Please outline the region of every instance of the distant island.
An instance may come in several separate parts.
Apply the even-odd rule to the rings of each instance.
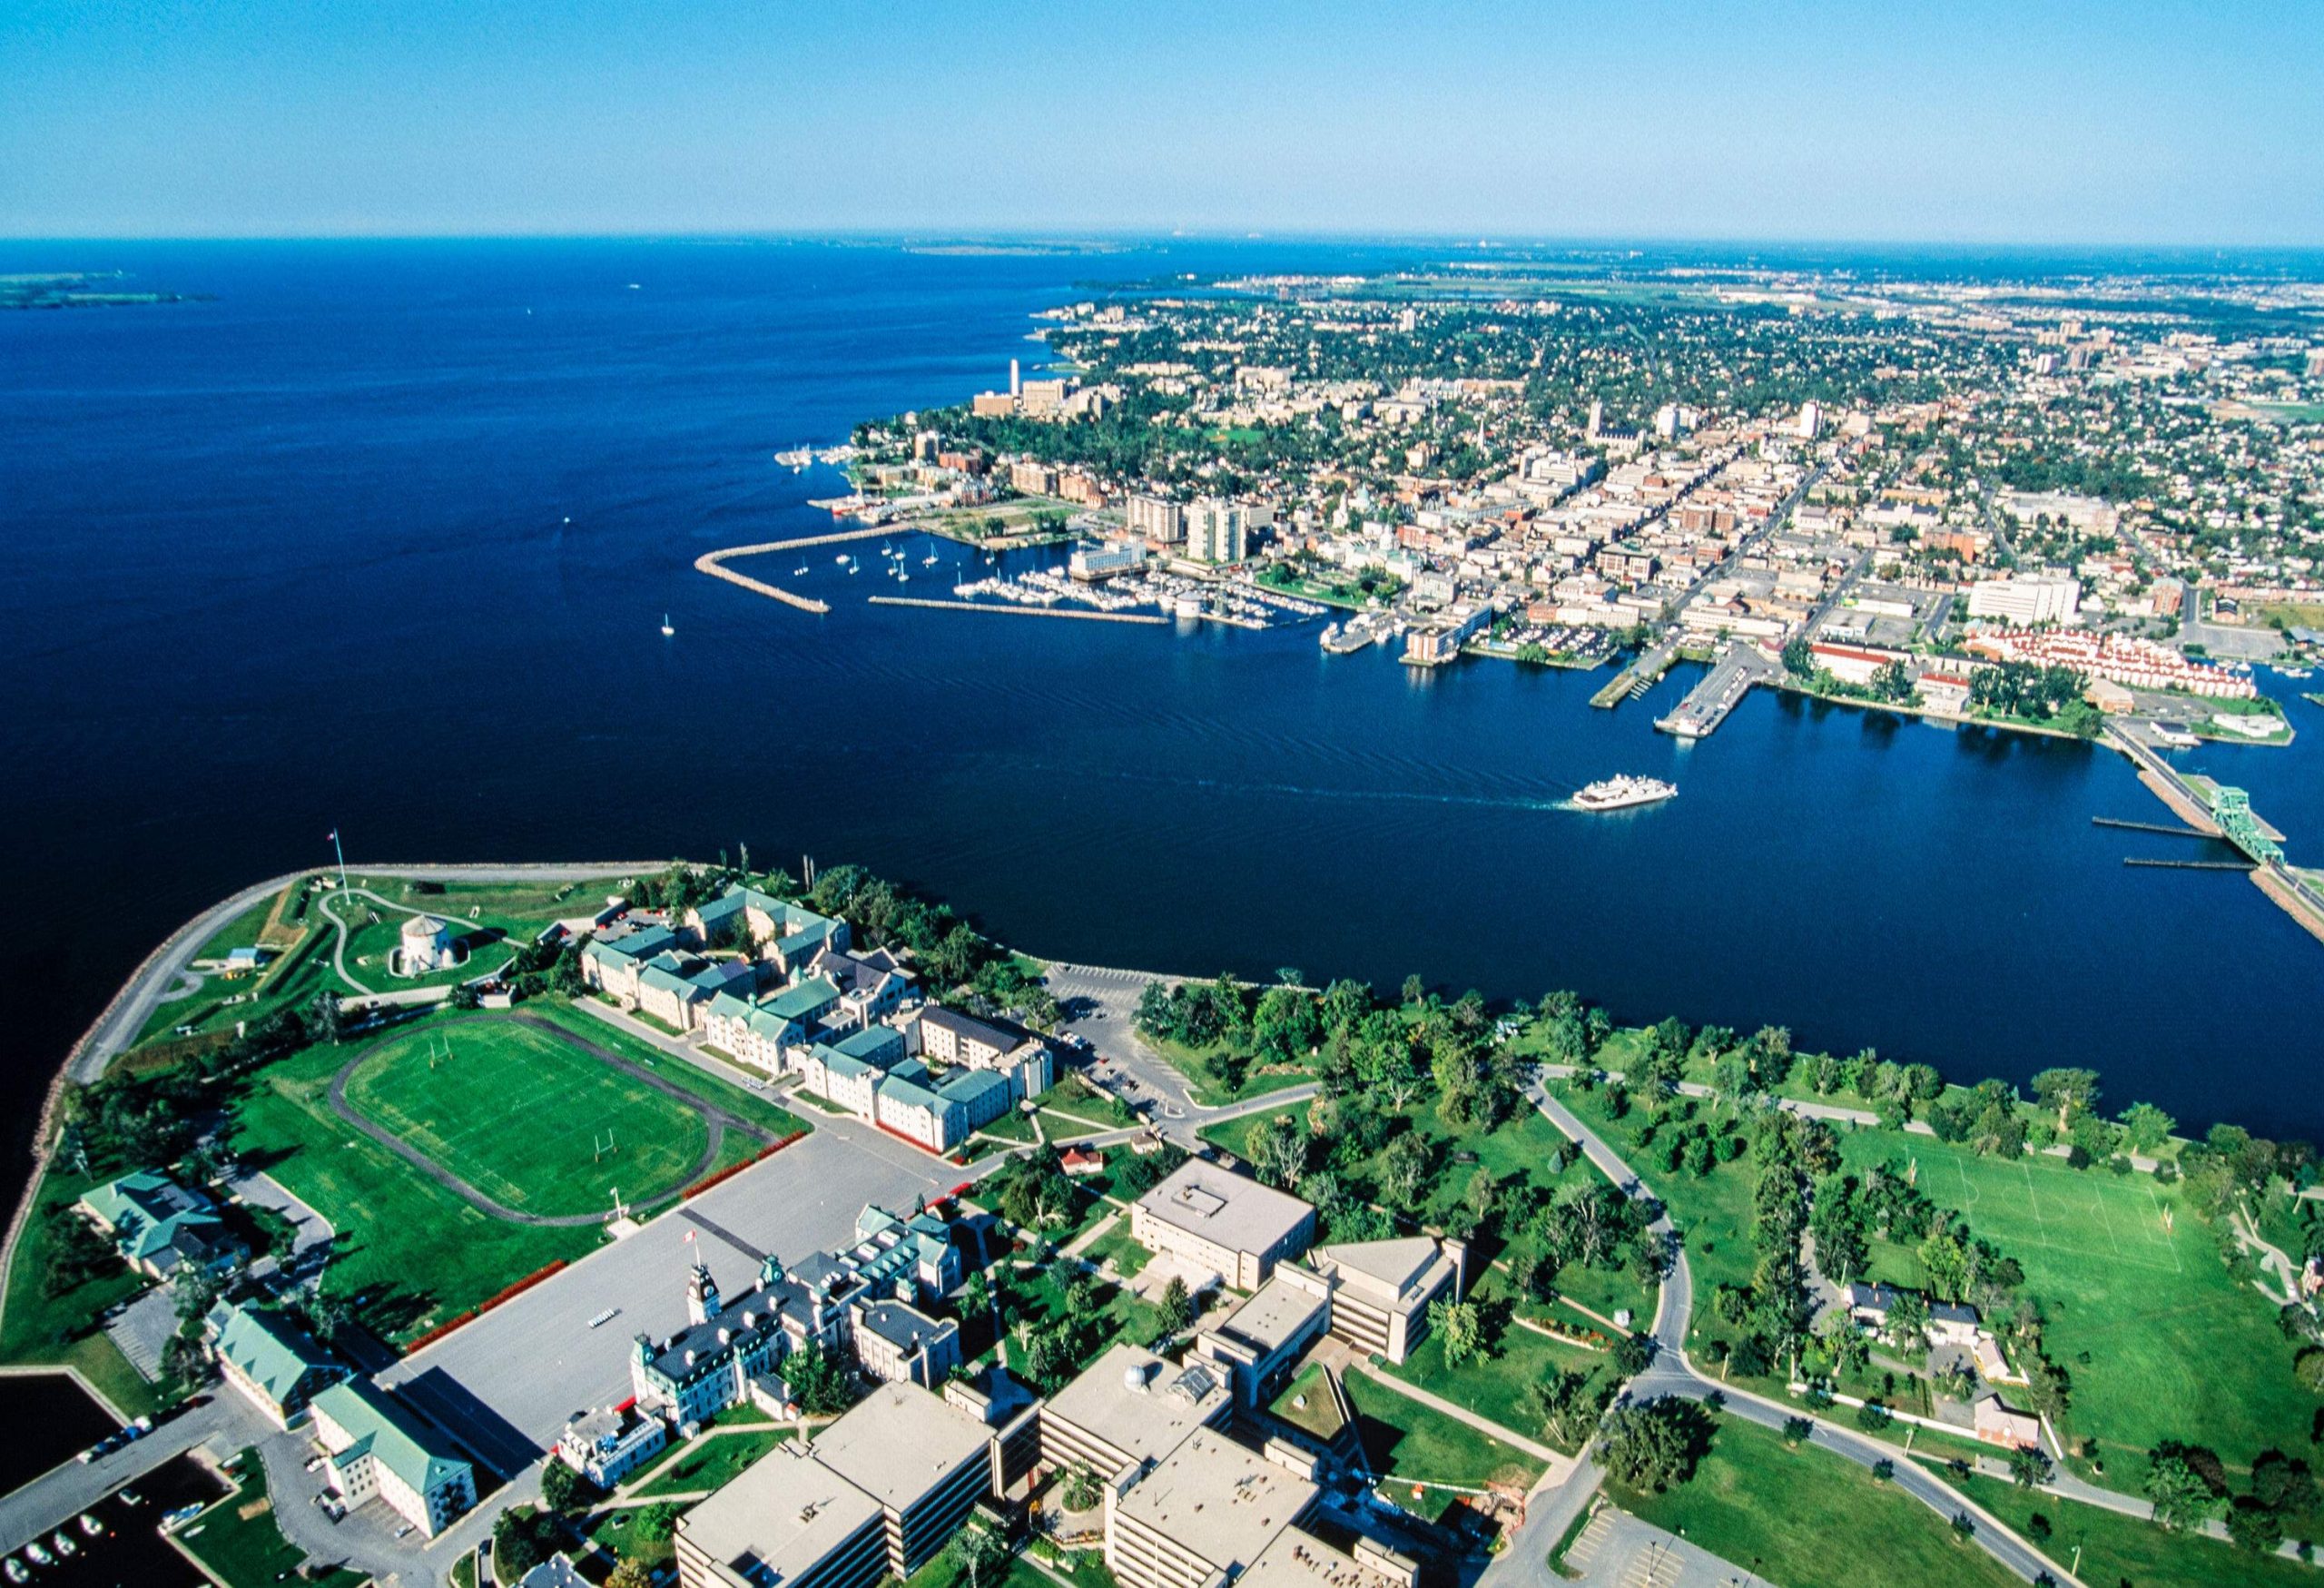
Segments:
[[[48,272],[0,275],[0,309],[18,310],[123,307],[199,301],[201,296],[170,292],[121,290],[117,284],[129,281],[126,271],[106,272]]]

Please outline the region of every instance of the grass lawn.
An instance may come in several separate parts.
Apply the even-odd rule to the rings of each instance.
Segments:
[[[1502,1480],[1530,1488],[1545,1469],[1538,1459],[1354,1371],[1344,1376],[1342,1383],[1356,1413],[1361,1440],[1373,1470],[1385,1476],[1481,1489],[1488,1481]]]
[[[1321,1365],[1312,1362],[1299,1372],[1269,1408],[1274,1415],[1326,1442],[1335,1438],[1345,1425]]]
[[[1139,1298],[1126,1287],[1099,1281],[1106,1290],[1102,1305],[1103,1323],[1089,1331],[1091,1346],[1078,1366],[1085,1366],[1116,1341],[1125,1339],[1146,1346],[1162,1333],[1160,1308]],[[1031,1331],[1062,1321],[1066,1316],[1064,1294],[1046,1267],[1011,1271],[1007,1280],[1009,1297]],[[1002,1341],[1006,1363],[1020,1378],[1027,1376],[1026,1354],[1012,1329]]]
[[[684,1504],[664,1501],[648,1505],[624,1507],[600,1513],[589,1519],[584,1530],[594,1543],[619,1559],[636,1561],[650,1568],[667,1566],[675,1555],[670,1537],[676,1521],[687,1508]]]
[[[239,1455],[239,1487],[181,1530],[176,1539],[213,1577],[233,1588],[267,1588],[295,1574],[307,1559],[305,1553],[286,1542],[274,1521],[263,1466],[254,1450],[245,1450]],[[366,1580],[360,1573],[339,1568],[308,1580],[330,1588],[351,1588]]]
[[[1079,1133],[1079,1127],[1094,1132],[1130,1129],[1140,1123],[1137,1116],[1116,1097],[1095,1088],[1078,1074],[1068,1074],[1035,1100],[1047,1113],[1043,1127],[1055,1138]]]
[[[149,1018],[138,1039],[140,1044],[173,1036],[178,1026],[191,1026],[198,1032],[228,1030],[238,1021],[255,1025],[283,1009],[306,1010],[325,988],[343,995],[351,991],[330,969],[329,932],[317,923],[295,946],[284,952],[255,977],[207,980],[199,992],[180,1001],[162,1004]]]
[[[1841,1457],[1807,1446],[1794,1451],[1774,1432],[1731,1416],[1721,1418],[1712,1448],[1689,1484],[1659,1494],[1637,1493],[1609,1480],[1608,1490],[1621,1507],[1785,1588],[2003,1588],[2021,1582],[1973,1543],[1961,1541],[1933,1511]]]
[[[970,1575],[953,1549],[942,1549],[905,1582],[904,1588],[971,1588]],[[1020,1556],[1011,1555],[1000,1578],[995,1579],[987,1574],[974,1588],[1056,1588],[1055,1582]]]
[[[6,1277],[5,1319],[0,1319],[0,1361],[11,1366],[53,1365],[75,1368],[120,1410],[132,1417],[161,1409],[153,1386],[136,1371],[93,1320],[105,1308],[137,1294],[144,1286],[124,1264],[54,1299],[43,1295],[42,1283],[53,1238],[52,1210],[70,1206],[94,1180],[57,1170],[44,1176]]]
[[[707,1123],[699,1112],[610,1066],[555,1034],[511,1020],[479,1016],[433,1022],[379,1043],[349,1079],[349,1103],[486,1195],[517,1210],[553,1216],[605,1209],[615,1187],[638,1203],[677,1189],[694,1173],[707,1143]]]
[[[803,1119],[767,1097],[734,1083],[699,1065],[682,1060],[564,1001],[544,998],[524,1004],[524,1012],[550,1021],[590,1042],[655,1070],[661,1079],[736,1116],[753,1122],[777,1137],[803,1133],[809,1128]]]
[[[2275,1556],[2260,1556],[2210,1537],[2167,1533],[2146,1521],[2046,1495],[1986,1477],[1955,1478],[1938,1473],[2024,1537],[2034,1514],[2044,1515],[2053,1528],[2051,1539],[2036,1546],[2063,1569],[2073,1569],[2079,1546],[2081,1580],[2094,1585],[2126,1582],[2145,1588],[2264,1588],[2316,1583],[2315,1568]]]
[[[321,1212],[339,1233],[323,1286],[335,1294],[369,1296],[368,1326],[389,1341],[409,1338],[436,1321],[478,1303],[556,1258],[577,1258],[601,1242],[596,1228],[540,1228],[511,1224],[482,1213],[342,1120],[328,1106],[328,1083],[351,1050],[323,1045],[271,1064],[251,1078],[234,1107],[233,1150]]]
[[[2211,1231],[2179,1202],[2178,1191],[2146,1176],[2072,1169],[2060,1159],[2033,1156],[2012,1162],[1983,1158],[1926,1139],[1866,1131],[1842,1137],[1844,1157],[1856,1166],[1909,1154],[1917,1163],[1917,1187],[1938,1204],[1961,1210],[1974,1229],[2024,1266],[2026,1295],[2039,1302],[2047,1319],[2046,1347],[2073,1378],[2066,1435],[2095,1435],[2109,1457],[2132,1456],[2169,1436],[2213,1448],[2230,1467],[2245,1468],[2262,1450],[2306,1448],[2319,1398],[2299,1387],[2291,1375],[2292,1348],[2275,1327],[2275,1308],[2254,1289],[2235,1285],[2219,1259]],[[1916,1286],[1923,1277],[1912,1252],[1876,1243],[1873,1264],[1879,1277]]]
[[[1441,1332],[1433,1330],[1404,1364],[1384,1366],[1382,1371],[1469,1410],[1537,1443],[1551,1445],[1525,1405],[1526,1387],[1545,1378],[1554,1369],[1587,1372],[1610,1366],[1605,1355],[1561,1344],[1512,1321],[1507,1323],[1490,1356],[1473,1357],[1456,1369],[1446,1366]],[[1491,1282],[1480,1285],[1475,1293],[1491,1299]]]
[[[1154,1255],[1130,1235],[1126,1215],[1104,1235],[1084,1248],[1081,1255],[1095,1265],[1111,1259],[1118,1273],[1126,1278],[1137,1276]]]
[[[794,1430],[787,1426],[761,1426],[704,1435],[684,1445],[627,1492],[640,1497],[660,1497],[717,1488],[738,1475],[759,1457],[793,1436]]]
[[[1310,1081],[1315,1077],[1302,1070],[1263,1070],[1256,1063],[1246,1066],[1240,1084],[1229,1088],[1218,1064],[1225,1051],[1218,1044],[1197,1050],[1167,1039],[1140,1038],[1161,1058],[1186,1078],[1196,1102],[1214,1108],[1248,1100]]]

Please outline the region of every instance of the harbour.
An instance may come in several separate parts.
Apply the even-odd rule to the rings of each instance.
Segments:
[[[2310,1040],[2318,947],[2259,870],[2250,889],[2200,873],[2122,866],[2125,853],[2185,851],[2184,839],[2093,827],[2093,814],[2202,821],[2144,791],[2133,763],[2080,741],[1901,717],[1755,686],[1696,745],[1654,731],[1708,671],[1672,654],[1629,711],[1589,708],[1610,676],[1478,659],[1411,669],[1378,641],[1339,655],[1319,636],[1344,611],[1255,629],[1219,623],[970,623],[868,600],[1058,568],[1065,550],[1004,547],[958,581],[941,567],[881,587],[873,548],[901,529],[832,523],[829,477],[771,461],[792,437],[842,435],[862,416],[958,399],[964,369],[1006,364],[1026,320],[1091,272],[1150,275],[1154,258],[904,261],[879,252],[663,251],[614,242],[440,252],[460,268],[414,285],[419,247],[351,250],[340,291],[301,298],[289,255],[261,246],[146,250],[131,262],[222,289],[192,341],[80,316],[15,316],[0,402],[29,428],[0,520],[18,547],[11,742],[86,792],[66,807],[21,779],[0,792],[28,889],[93,889],[114,902],[76,932],[69,953],[3,965],[27,1053],[59,1055],[162,935],[250,880],[328,859],[320,833],[341,825],[351,854],[443,860],[796,850],[873,865],[978,907],[985,930],[1029,952],[1111,964],[1471,981],[1496,999],[1571,986],[1628,1017],[1793,1025],[1797,1044],[2024,1078],[2055,1063],[2101,1069],[2111,1096],[2291,1134],[2324,1135]],[[2324,832],[2324,711],[2270,678],[2301,734],[2284,748],[2205,744],[2170,759],[2249,794],[2297,868]],[[1567,791],[1618,770],[1680,784],[1681,797],[1601,821],[1553,814]],[[478,354],[460,316],[522,300],[556,339]],[[337,460],[328,500],[229,443],[251,432]],[[2211,1007],[2156,1007],[2148,991],[2232,954],[2239,993]],[[379,688],[389,656],[425,656],[433,676],[494,679],[494,690]],[[473,418],[513,380],[540,391],[519,425],[480,433]],[[287,746],[357,699],[363,724],[320,757]],[[830,609],[816,615],[695,569],[704,556]],[[10,1115],[28,1132],[54,1062],[23,1064]],[[611,348],[655,373],[619,391],[586,376]],[[68,360],[88,395],[56,411],[33,389]],[[84,683],[96,665],[143,681],[91,710]],[[680,337],[709,350],[686,370],[653,364],[643,350]],[[102,572],[114,594],[104,620],[65,596]],[[1674,934],[1718,938],[1721,955],[1639,952]],[[606,300],[593,284],[658,272],[662,290]],[[686,800],[654,796],[645,762],[684,777]],[[1944,979],[1943,998],[1898,982],[1898,962]],[[140,412],[135,446],[105,415]]]

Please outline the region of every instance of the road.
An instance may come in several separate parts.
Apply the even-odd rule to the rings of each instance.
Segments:
[[[1777,1430],[1804,1412],[1744,1390],[1715,1383],[1694,1370],[1685,1347],[1690,1328],[1691,1279],[1683,1248],[1661,1287],[1651,1335],[1657,1347],[1653,1364],[1621,1389],[1622,1396],[1637,1403],[1669,1395],[1700,1401],[1718,1394],[1724,1401],[1724,1414]],[[1893,1464],[1891,1482],[1947,1520],[1965,1511],[1976,1522],[1975,1542],[2004,1566],[2028,1582],[2045,1573],[2063,1583],[2074,1581],[2000,1522],[1890,1446],[1819,1418],[1811,1417],[1810,1443],[1867,1468],[1883,1459]],[[1584,1460],[1562,1485],[1531,1496],[1525,1525],[1481,1578],[1480,1588],[1561,1588],[1563,1583],[1548,1566],[1548,1553],[1584,1508],[1604,1475],[1595,1462]],[[1612,1149],[1571,1111],[1536,1085],[1528,1097],[1626,1196],[1650,1196],[1649,1189]],[[1666,1213],[1653,1227],[1660,1234],[1676,1234]]]

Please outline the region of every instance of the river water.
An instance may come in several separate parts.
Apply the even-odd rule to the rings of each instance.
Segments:
[[[1386,250],[1205,246],[1069,257],[927,256],[853,245],[508,242],[229,245],[0,244],[0,269],[128,268],[141,284],[214,297],[149,309],[0,316],[0,643],[10,686],[0,705],[0,830],[20,909],[5,974],[13,1039],[1,1083],[16,1146],[62,1051],[154,942],[249,879],[326,862],[333,826],[359,862],[712,854],[746,842],[758,860],[859,861],[956,901],[994,934],[1039,954],[1177,971],[1424,978],[1510,998],[1571,985],[1629,1018],[1788,1023],[1803,1043],[1933,1060],[1958,1078],[2089,1063],[2116,1105],[2146,1097],[2191,1122],[2229,1117],[2279,1134],[2324,1135],[2323,952],[2239,876],[2124,869],[2125,854],[2186,854],[2184,842],[2094,829],[2093,814],[2166,819],[2119,759],[2081,745],[1929,726],[1758,695],[1694,747],[1650,731],[1693,670],[1610,714],[1586,706],[1596,676],[1475,662],[1422,675],[1383,653],[1323,656],[1312,626],[1253,634],[872,608],[827,551],[745,567],[836,599],[815,618],[694,573],[701,551],[829,527],[804,500],[841,488],[833,473],[773,466],[774,449],[842,438],[856,418],[959,398],[1004,379],[1037,308],[1087,293],[1083,283],[1187,270],[1363,267],[1416,257]],[[2324,824],[2324,712],[2294,698],[2293,749],[2202,749],[2186,764],[2244,784],[2312,863]],[[1679,800],[1595,819],[1554,808],[1575,784],[1620,771],[1674,778]],[[914,554],[909,594],[944,594],[950,579]]]

